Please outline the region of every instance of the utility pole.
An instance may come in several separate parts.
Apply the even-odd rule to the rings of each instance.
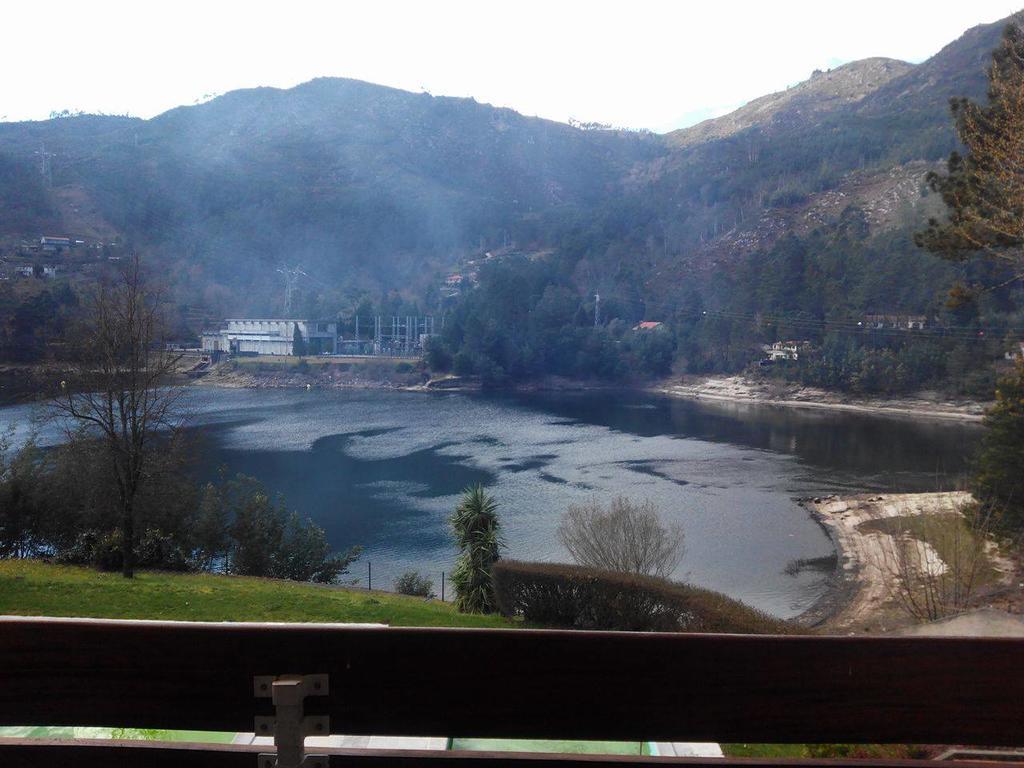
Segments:
[[[595,293],[594,322],[594,326],[598,327],[600,323],[600,297],[599,293]]]

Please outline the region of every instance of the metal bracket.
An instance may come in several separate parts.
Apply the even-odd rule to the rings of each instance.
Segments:
[[[328,716],[304,716],[304,702],[307,696],[329,696],[329,680],[326,674],[307,675],[259,676],[254,677],[254,697],[259,698],[271,698],[275,708],[275,716],[256,716],[254,730],[257,735],[273,735],[276,753],[260,753],[258,768],[328,768],[328,757],[324,755],[305,755],[305,736],[330,734],[330,725]]]

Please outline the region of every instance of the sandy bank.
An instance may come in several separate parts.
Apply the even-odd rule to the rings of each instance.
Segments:
[[[744,402],[783,407],[813,408],[907,417],[969,421],[980,421],[989,403],[944,398],[932,393],[920,393],[915,396],[896,398],[862,398],[812,387],[805,387],[772,381],[760,381],[742,376],[714,376],[710,377],[690,377],[680,380],[662,382],[650,388],[654,392],[687,399]]]
[[[810,619],[822,619],[823,631],[836,633],[861,631],[886,632],[913,623],[913,619],[900,609],[894,598],[894,574],[884,565],[891,560],[892,536],[874,523],[890,518],[911,518],[919,516],[945,516],[957,514],[970,502],[970,494],[963,492],[942,492],[911,494],[864,494],[818,498],[801,502],[829,533],[839,553],[836,588],[824,604],[812,609]],[[1014,565],[1000,556],[993,545],[986,548],[985,555],[998,583],[1009,583],[1013,577]],[[937,551],[923,541],[919,549],[924,561],[923,566],[942,572],[946,567]]]

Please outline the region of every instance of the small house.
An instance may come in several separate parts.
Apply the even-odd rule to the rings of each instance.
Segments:
[[[40,238],[40,247],[43,252],[57,253],[71,248],[72,242],[70,238],[64,237],[44,236]]]
[[[923,330],[927,323],[927,317],[922,315],[886,314],[871,314],[863,316],[862,326],[870,330]]]

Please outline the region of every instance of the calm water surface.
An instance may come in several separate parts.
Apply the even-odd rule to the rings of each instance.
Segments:
[[[365,553],[352,574],[365,580],[367,560],[372,562],[374,586],[389,586],[397,574],[414,567],[440,581],[440,572],[450,570],[455,555],[445,521],[466,485],[482,482],[497,496],[510,558],[566,560],[554,531],[568,503],[617,494],[651,499],[686,531],[686,552],[676,576],[721,591],[780,616],[792,616],[808,607],[827,588],[822,574],[810,570],[788,576],[785,566],[795,560],[823,557],[833,553],[827,536],[794,501],[794,497],[843,490],[899,491],[930,490],[954,485],[981,431],[974,425],[746,405],[686,401],[632,393],[547,394],[508,396],[362,391],[221,390],[193,390],[194,425],[205,434],[202,461],[204,477],[214,478],[220,466],[255,476],[324,528],[335,547],[363,544]],[[26,426],[29,408],[0,409],[0,421]]]

